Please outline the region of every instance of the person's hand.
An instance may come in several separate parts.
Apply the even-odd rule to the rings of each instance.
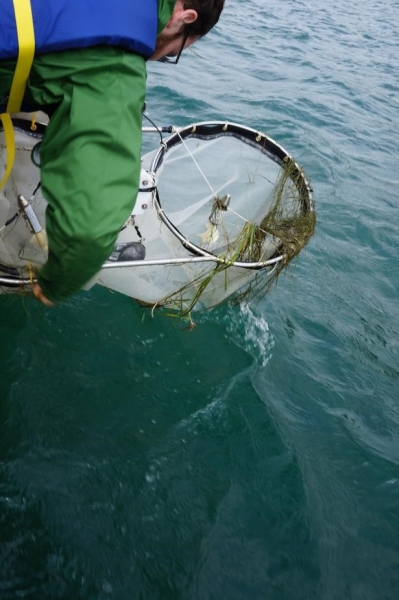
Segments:
[[[32,288],[33,294],[36,298],[38,300],[48,307],[50,307],[54,306],[54,302],[53,304],[44,294],[39,284],[35,283]]]

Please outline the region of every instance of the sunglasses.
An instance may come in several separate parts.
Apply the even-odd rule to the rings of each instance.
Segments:
[[[182,45],[178,53],[175,57],[167,56],[165,56],[157,60],[160,62],[171,64],[177,64],[179,61],[181,55],[185,47],[185,45],[189,36],[189,34],[185,34]]]

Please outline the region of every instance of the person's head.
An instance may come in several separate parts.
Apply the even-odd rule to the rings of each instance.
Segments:
[[[158,35],[155,51],[150,60],[159,60],[166,56],[174,56],[179,57],[183,49],[187,48],[209,32],[218,21],[224,5],[224,0],[177,0],[171,17],[162,32]]]

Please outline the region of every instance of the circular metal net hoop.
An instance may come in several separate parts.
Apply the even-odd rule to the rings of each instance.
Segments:
[[[304,247],[314,231],[315,222],[314,205],[310,186],[301,168],[283,148],[266,135],[238,124],[215,122],[194,124],[177,131],[166,140],[154,158],[150,169],[157,174],[157,209],[161,219],[188,250],[197,255],[215,255],[221,264],[249,269],[263,269],[280,263],[278,271],[284,266]]]
[[[200,272],[192,270],[193,280],[173,294],[164,298],[160,304],[173,307],[179,306],[181,314],[189,314],[198,301],[208,307],[219,303],[234,293],[237,299],[258,300],[265,295],[283,270],[308,242],[315,230],[315,213],[311,188],[301,168],[281,146],[265,134],[239,124],[220,122],[207,122],[196,124],[177,130],[164,142],[152,160],[151,169],[156,175],[157,185],[155,205],[159,217],[183,248],[194,256],[213,257],[217,266],[208,266]]]

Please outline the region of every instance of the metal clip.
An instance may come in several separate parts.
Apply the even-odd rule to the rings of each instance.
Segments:
[[[222,219],[221,212],[223,211],[227,211],[231,198],[231,194],[227,194],[221,198],[217,196],[214,201],[211,214],[209,220],[212,224],[216,225],[220,223]]]

